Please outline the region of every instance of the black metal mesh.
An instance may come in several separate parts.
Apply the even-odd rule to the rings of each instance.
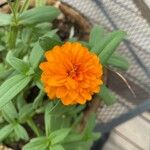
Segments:
[[[143,17],[143,13],[137,6],[134,2],[134,0],[84,0],[61,0],[67,3],[73,7],[78,10],[87,17],[92,24],[98,24],[102,25],[107,29],[112,30],[117,29],[121,29],[127,32],[128,35],[126,40],[120,46],[118,50],[121,54],[127,57],[130,63],[130,67],[127,73],[122,74],[128,79],[136,95],[136,98],[132,95],[128,89],[120,79],[116,77],[116,75],[111,73],[109,81],[110,87],[116,94],[118,98],[118,102],[113,105],[108,107],[104,105],[100,108],[99,108],[97,113],[98,115],[97,119],[98,125],[101,130],[107,126],[107,131],[122,122],[146,110],[150,109],[150,101],[148,100],[150,97],[150,43],[149,45],[150,39],[150,26],[147,19]],[[109,129],[108,124],[111,124]],[[113,123],[114,121],[119,123]],[[121,118],[124,117],[124,119]]]

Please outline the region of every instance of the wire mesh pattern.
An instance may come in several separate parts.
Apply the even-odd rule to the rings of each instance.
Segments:
[[[87,17],[92,24],[99,24],[104,26],[107,30],[121,29],[127,32],[127,39],[121,45],[118,50],[121,54],[127,57],[130,63],[130,67],[126,74],[123,75],[132,81],[143,90],[147,91],[147,96],[140,97],[140,102],[144,102],[145,99],[150,97],[150,92],[149,94],[150,88],[150,43],[149,45],[150,37],[150,26],[148,22],[142,15],[141,11],[137,7],[133,0],[90,0],[62,0],[81,12],[85,17]],[[98,110],[98,119],[97,117],[99,123],[106,123],[130,111],[131,109],[136,107],[139,103],[135,103],[132,96],[127,98],[123,95],[119,96],[117,91],[115,91],[118,96],[118,102],[110,107],[104,106]],[[139,93],[136,90],[135,93]],[[150,110],[150,105],[149,108]],[[134,102],[134,106],[133,103]]]

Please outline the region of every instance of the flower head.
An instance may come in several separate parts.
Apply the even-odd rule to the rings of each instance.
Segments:
[[[103,83],[102,80],[102,73],[103,75],[102,67],[96,54],[90,52],[87,48],[83,46],[78,42],[71,43],[67,41],[64,45],[60,46],[56,46],[51,50],[47,51],[45,54],[47,61],[40,64],[40,67],[43,72],[42,73],[41,80],[42,80],[44,84],[45,90],[50,99],[59,98],[61,98],[60,99],[64,105],[77,104],[77,103],[82,104],[84,104],[87,100],[91,100],[94,93],[98,93],[100,89],[100,85]]]

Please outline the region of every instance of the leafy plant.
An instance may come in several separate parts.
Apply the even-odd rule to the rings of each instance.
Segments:
[[[82,150],[88,150],[92,144],[92,142],[100,137],[100,133],[94,133],[93,130],[95,126],[95,121],[96,117],[94,113],[90,114],[84,130],[80,131],[80,125],[84,116],[84,110],[87,104],[81,105],[64,106],[58,99],[49,101],[44,91],[43,85],[40,79],[41,77],[41,72],[39,68],[39,64],[44,58],[44,53],[48,50],[52,49],[55,46],[61,45],[65,42],[60,39],[58,32],[59,29],[53,29],[53,25],[52,21],[57,18],[60,13],[60,10],[51,6],[45,6],[46,1],[38,0],[35,1],[36,4],[34,8],[29,9],[30,0],[24,0],[21,7],[18,0],[13,3],[8,1],[12,13],[8,14],[0,13],[0,143],[4,143],[8,144],[21,141],[26,142],[22,150]],[[89,41],[81,41],[80,43],[91,50],[91,52],[97,54],[104,68],[111,67],[115,67],[124,70],[128,69],[128,62],[121,56],[114,52],[126,34],[122,31],[115,31],[108,34],[101,26],[95,26],[91,31]],[[113,93],[109,90],[105,84],[102,84],[100,93],[96,94],[99,99],[101,98],[106,105],[111,105],[117,100]],[[77,40],[77,38],[72,38],[67,41],[73,42]]]

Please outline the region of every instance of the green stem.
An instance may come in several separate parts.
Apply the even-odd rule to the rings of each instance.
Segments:
[[[21,13],[25,11],[25,9],[26,11],[29,5],[30,0],[26,0],[23,5],[20,11]]]
[[[36,125],[32,119],[30,119],[32,118],[28,119],[27,123],[37,136],[40,136],[41,135],[41,131],[40,130]]]
[[[17,14],[19,9],[19,4],[20,4],[19,0],[16,0],[14,8],[15,10],[15,14]]]
[[[13,3],[9,1],[11,0],[7,0],[8,5],[9,4],[11,11],[13,14],[16,19],[16,12],[12,4]]]
[[[19,0],[16,0],[15,4],[14,2],[14,5],[8,0],[7,1],[8,3],[12,12],[13,16],[13,22],[11,26],[10,24],[10,29],[8,39],[8,44],[10,49],[11,49],[15,48],[18,31],[18,28],[17,23],[18,25],[17,21],[18,23],[17,18],[17,13],[19,5]]]
[[[18,34],[18,30],[17,26],[11,26],[10,29],[8,40],[9,47],[10,49],[14,49],[16,44],[17,34]]]

